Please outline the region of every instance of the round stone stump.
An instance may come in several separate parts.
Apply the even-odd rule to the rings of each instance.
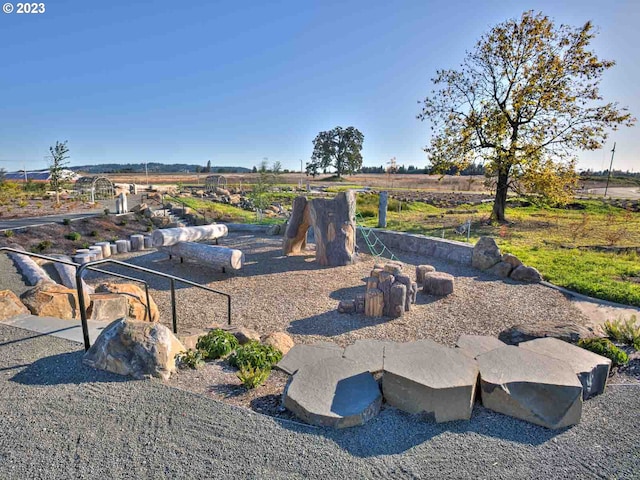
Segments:
[[[153,237],[150,235],[144,235],[144,247],[147,248],[152,248],[153,246]]]
[[[96,260],[100,260],[103,259],[102,248],[101,246],[92,246],[90,247],[89,248],[90,252],[96,256]]]
[[[131,248],[132,251],[135,251],[144,250],[145,246],[144,245],[144,236],[140,234],[135,234],[130,236]]]
[[[116,255],[118,252],[117,244],[115,243],[111,243],[110,245],[111,255]]]
[[[445,296],[454,292],[454,276],[443,272],[430,272],[425,274],[423,285],[423,292],[430,295],[439,296]]]
[[[110,243],[108,242],[99,242],[94,245],[101,247],[102,251],[102,254],[103,258],[107,258],[111,256],[111,250]]]
[[[90,251],[87,247],[87,249],[77,249],[75,253],[76,254],[86,254],[90,253]]]
[[[417,266],[416,267],[416,283],[420,284],[424,284],[424,278],[426,274],[431,272],[435,272],[436,268],[430,265],[419,265]]]
[[[124,240],[120,239],[122,240],[116,240],[115,244],[116,244],[118,254],[119,253],[127,253],[129,250],[129,242],[128,240]]]
[[[91,254],[87,253],[76,253],[72,258],[73,262],[80,264],[88,263],[91,259]]]

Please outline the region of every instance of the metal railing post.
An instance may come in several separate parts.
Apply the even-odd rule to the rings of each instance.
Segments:
[[[84,294],[84,289],[82,277],[82,268],[76,268],[76,283],[78,295],[78,299],[81,321],[84,345],[85,351],[88,351],[91,345],[90,342],[87,318],[87,314],[85,301]]]
[[[177,312],[176,307],[175,286],[175,282],[173,278],[170,279],[171,297],[172,319],[173,329],[173,333],[177,335]]]

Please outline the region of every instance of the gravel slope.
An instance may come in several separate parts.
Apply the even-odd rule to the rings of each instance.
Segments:
[[[317,429],[262,416],[150,381],[131,381],[82,366],[79,345],[51,337],[32,337],[31,332],[0,325],[0,479],[139,478],[486,478],[496,479],[575,478],[637,478],[640,471],[640,436],[637,425],[640,397],[638,387],[617,386],[585,404],[582,424],[567,430],[554,432],[496,414],[477,406],[472,421],[436,425],[388,408],[367,426],[340,431]]]

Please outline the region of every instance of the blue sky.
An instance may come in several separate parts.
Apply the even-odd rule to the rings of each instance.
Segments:
[[[353,125],[364,133],[364,165],[382,165],[395,155],[399,163],[421,167],[427,164],[423,148],[429,141],[429,125],[415,119],[437,69],[456,67],[481,34],[496,24],[530,9],[542,11],[559,22],[578,26],[591,19],[601,31],[593,46],[599,56],[616,60],[617,65],[606,73],[601,88],[606,99],[628,106],[635,116],[640,116],[640,65],[636,33],[640,22],[640,1],[437,1],[300,1],[240,2],[236,1],[148,2],[45,1],[46,13],[37,15],[0,14],[0,56],[3,65],[0,84],[0,168],[45,168],[49,144],[68,139],[72,164],[158,162],[253,166],[267,156],[270,163],[279,160],[285,168],[296,169],[311,156],[313,139],[319,131]],[[638,126],[613,133],[605,150],[579,154],[581,168],[606,168],[614,140],[618,143],[614,167],[640,171]]]

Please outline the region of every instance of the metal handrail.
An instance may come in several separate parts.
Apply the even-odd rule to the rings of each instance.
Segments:
[[[195,208],[191,207],[177,197],[171,195],[167,195],[172,199],[171,202],[176,202],[182,205],[182,215],[184,216],[186,213],[186,208],[189,208],[197,213],[202,215],[205,222],[207,222],[206,211],[202,211]],[[162,204],[163,210],[166,210],[165,195],[162,195]]]
[[[136,282],[143,283],[145,290],[146,301],[145,310],[145,318],[151,320],[150,301],[149,286],[147,282],[141,279],[109,271],[96,268],[90,268],[90,270],[96,272]],[[5,251],[42,259],[53,262],[68,265],[76,268],[76,271],[81,264],[66,261],[59,258],[47,256],[8,247],[0,247],[0,251]]]
[[[78,289],[78,298],[80,305],[81,321],[82,325],[85,350],[90,349],[90,344],[83,291],[82,278],[83,272],[87,269],[93,269],[94,265],[108,264],[113,264],[161,277],[170,279],[172,316],[173,332],[177,334],[177,316],[175,292],[175,283],[176,281],[217,294],[221,295],[227,298],[227,309],[228,325],[231,325],[231,296],[228,294],[194,282],[165,273],[112,259],[102,259],[80,265],[76,272],[76,282]]]

